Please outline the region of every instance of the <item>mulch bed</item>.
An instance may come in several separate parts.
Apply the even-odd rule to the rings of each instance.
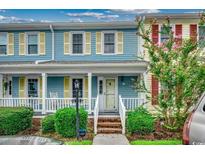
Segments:
[[[171,132],[167,130],[162,127],[160,121],[156,121],[158,122],[155,122],[155,132],[148,134],[135,134],[137,133],[132,134],[128,134],[126,135],[129,141],[138,140],[136,139],[151,140],[160,140],[165,139],[163,140],[174,139],[181,139],[182,137],[182,130],[180,130],[175,132]]]
[[[72,141],[76,140],[76,138],[65,138],[56,133],[51,133],[43,134],[41,131],[41,119],[39,118],[33,118],[32,123],[32,127],[28,129],[17,134],[18,135],[30,135],[35,136],[48,137],[58,140],[65,142]],[[93,119],[89,119],[88,122],[88,129],[85,137],[81,138],[81,140],[93,140],[94,136],[93,131]]]

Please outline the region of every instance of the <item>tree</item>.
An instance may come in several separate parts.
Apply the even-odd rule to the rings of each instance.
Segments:
[[[144,41],[144,49],[148,52],[149,58],[149,70],[155,78],[157,78],[161,86],[158,97],[157,96],[158,105],[155,107],[158,114],[163,121],[163,126],[170,130],[177,130],[181,128],[192,106],[196,104],[197,100],[200,96],[205,90],[205,63],[204,56],[198,42],[192,38],[188,39],[183,39],[181,40],[174,38],[174,33],[171,28],[169,17],[165,19],[165,23],[162,25],[164,29],[158,33],[160,33],[168,36],[167,40],[161,44],[157,44],[150,38],[151,30],[151,25],[157,23],[157,19],[152,21],[149,28],[145,29],[145,24],[142,18],[137,19],[138,35],[141,36]],[[144,92],[148,92],[145,86],[144,82],[147,82],[142,80],[136,82],[137,88],[141,88]],[[201,19],[200,23],[203,24],[204,23]]]

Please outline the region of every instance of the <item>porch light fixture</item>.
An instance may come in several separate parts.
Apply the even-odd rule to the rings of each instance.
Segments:
[[[78,141],[80,136],[79,131],[79,89],[80,85],[78,84],[80,84],[78,80],[75,80],[74,84],[76,95],[75,94],[76,100],[76,135]]]

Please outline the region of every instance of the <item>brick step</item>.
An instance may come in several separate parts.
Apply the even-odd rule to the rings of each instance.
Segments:
[[[99,124],[101,122],[121,122],[120,118],[118,117],[99,117],[98,120]]]
[[[121,128],[121,122],[99,122],[98,125],[99,128]]]
[[[97,133],[110,134],[112,133],[117,134],[121,134],[122,133],[122,129],[120,128],[98,128]]]

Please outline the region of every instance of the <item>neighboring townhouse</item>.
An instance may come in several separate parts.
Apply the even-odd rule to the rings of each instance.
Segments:
[[[199,14],[195,14],[191,13],[193,14],[147,14],[143,16],[142,16],[145,22],[145,27],[147,28],[151,27],[152,32],[150,37],[151,37],[154,42],[160,44],[164,42],[169,37],[163,34],[162,36],[159,32],[163,29],[162,23],[166,22],[166,18],[169,17],[172,30],[174,32],[175,38],[179,41],[183,39],[186,39],[191,38],[194,40],[199,40],[201,48],[205,47],[205,27],[203,26],[199,26],[200,17]],[[146,84],[147,88],[151,93],[151,101],[148,105],[149,110],[154,110],[153,106],[157,105],[158,101],[157,103],[156,97],[158,96],[160,88],[160,84],[156,78],[149,72],[143,74],[146,81]],[[145,61],[149,61],[149,59],[147,51],[143,49],[142,44],[143,46],[143,39],[139,37],[139,51],[141,51],[141,55],[143,55]],[[153,25],[149,25],[153,19],[157,19],[157,23]]]
[[[136,34],[136,22],[84,23],[68,23],[22,23],[0,24],[0,106],[29,106],[33,108],[35,112],[41,112],[44,114],[54,112],[60,108],[71,106],[75,107],[75,82],[77,79],[80,84],[80,106],[83,107],[92,115],[95,110],[105,114],[116,113],[118,114],[122,107],[120,104],[124,103],[127,109],[133,109],[141,104],[145,102],[145,97],[134,88],[134,82],[138,76],[146,71],[148,63],[142,60],[138,59],[138,38]]]

